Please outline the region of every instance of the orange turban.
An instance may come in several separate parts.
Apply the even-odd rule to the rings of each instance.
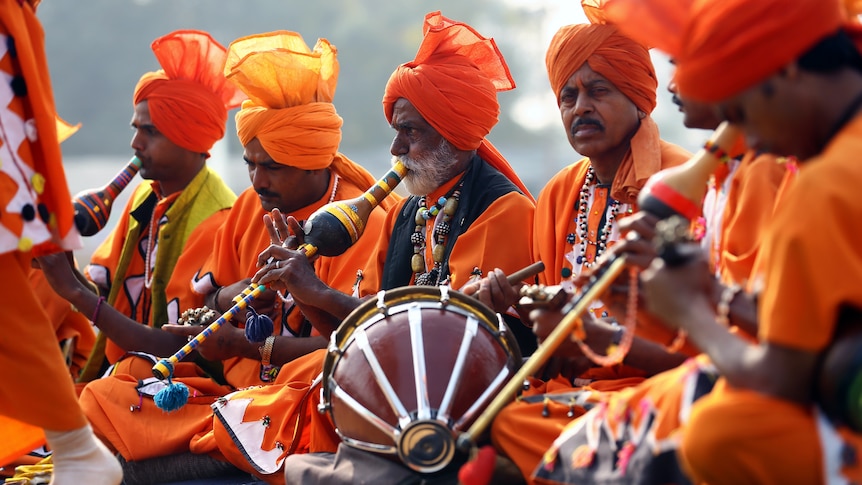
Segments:
[[[841,3],[834,0],[653,0],[611,0],[607,6],[607,16],[629,35],[664,51],[674,58],[676,65],[675,79],[680,92],[685,96],[705,102],[716,102],[738,94],[764,80],[798,57],[823,38],[835,32],[846,22]]]
[[[276,163],[308,170],[313,170],[331,167],[333,171],[360,187],[370,187],[377,181],[368,171],[338,152],[341,136],[342,118],[338,115],[332,102],[336,89],[339,71],[336,48],[325,39],[319,39],[312,51],[297,32],[278,31],[240,38],[230,44],[224,73],[226,77],[249,96],[236,116],[238,138],[244,146],[256,137],[266,151]],[[384,207],[388,207],[390,201],[384,201]]]
[[[641,120],[640,126],[630,142],[631,149],[621,164],[612,184],[611,194],[613,198],[628,203],[633,202],[649,177],[661,169],[661,147],[658,127],[649,115],[656,106],[657,80],[648,50],[640,44],[621,34],[614,25],[596,23],[563,26],[554,36],[546,54],[546,64],[549,80],[559,105],[561,91],[570,78],[584,63],[588,63],[591,69],[604,77],[622,92],[641,111],[648,115]],[[585,4],[585,9],[594,21],[604,21],[595,11],[587,10]]]
[[[190,151],[209,154],[209,150],[225,134],[228,109],[236,108],[244,97],[239,90],[225,79],[223,71],[227,50],[205,32],[193,30],[180,30],[156,39],[150,46],[163,69],[144,74],[136,85],[133,101],[135,105],[147,100],[151,119],[156,128],[175,144]]]
[[[446,18],[438,11],[426,14],[423,29],[423,40],[413,61],[401,65],[392,74],[386,86],[383,103],[386,119],[391,122],[394,104],[400,98],[406,98],[438,133],[460,150],[477,150],[479,156],[509,178],[526,196],[533,198],[504,157],[485,138],[497,122],[500,110],[496,92],[515,88],[515,84],[507,66],[493,39],[483,37],[469,25]]]

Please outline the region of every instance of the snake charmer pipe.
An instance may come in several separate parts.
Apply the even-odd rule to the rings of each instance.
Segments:
[[[141,162],[137,156],[133,156],[127,165],[108,184],[101,188],[85,190],[74,196],[72,201],[75,213],[74,218],[75,225],[82,236],[92,236],[105,227],[109,218],[115,199],[129,184],[141,167]]]

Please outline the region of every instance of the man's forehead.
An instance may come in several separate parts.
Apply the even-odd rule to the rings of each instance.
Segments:
[[[608,79],[591,68],[588,63],[584,63],[581,67],[572,74],[567,82],[567,86],[582,85],[580,86],[594,84],[598,82],[602,82],[613,85]]]
[[[398,124],[415,123],[427,124],[426,120],[425,120],[416,108],[405,98],[399,98],[395,103],[393,109],[392,123],[394,125]]]

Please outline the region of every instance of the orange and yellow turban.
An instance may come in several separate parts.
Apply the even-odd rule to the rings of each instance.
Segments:
[[[446,18],[439,11],[426,14],[423,29],[423,40],[413,61],[401,65],[392,74],[386,86],[383,102],[385,117],[391,122],[394,104],[400,98],[406,98],[438,133],[460,150],[477,150],[479,156],[509,178],[527,197],[532,197],[507,161],[485,137],[497,123],[500,110],[496,92],[513,89],[515,85],[504,59],[493,40],[482,36],[469,25]]]
[[[844,8],[852,9],[855,2],[831,0],[645,0],[610,0],[606,7],[606,15],[630,36],[664,51],[674,58],[676,65],[675,81],[682,95],[705,102],[716,102],[738,94],[764,80],[800,56],[822,39],[844,26],[858,38],[859,25],[849,26]]]
[[[336,89],[339,71],[336,48],[325,39],[319,39],[312,51],[297,32],[277,31],[240,38],[230,44],[224,73],[226,77],[249,96],[236,116],[238,138],[244,146],[257,137],[266,153],[277,163],[308,170],[328,168],[360,187],[370,187],[377,181],[368,171],[338,152],[341,136],[342,118],[338,115],[332,102]],[[391,201],[385,200],[383,206],[387,207]]]
[[[621,164],[612,183],[611,196],[628,204],[633,202],[649,177],[661,169],[661,147],[658,127],[649,115],[656,106],[657,79],[648,49],[618,31],[617,27],[605,23],[600,11],[588,6],[595,2],[583,1],[584,9],[593,23],[563,26],[554,34],[546,55],[546,65],[550,83],[559,105],[561,91],[572,75],[586,62],[593,71],[604,77],[623,93],[645,116],[641,121],[640,126],[630,142],[631,149]]]
[[[225,135],[228,110],[237,107],[244,98],[243,93],[226,80],[223,73],[226,56],[226,49],[205,32],[193,30],[179,30],[157,39],[150,45],[162,69],[144,74],[137,83],[133,98],[134,105],[147,100],[152,122],[170,141],[187,150],[207,154],[214,144]]]

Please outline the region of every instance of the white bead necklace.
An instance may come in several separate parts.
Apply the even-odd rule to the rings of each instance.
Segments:
[[[587,245],[591,243],[588,239],[588,205],[594,191],[593,181],[595,178],[594,168],[590,166],[587,172],[584,183],[580,191],[580,197],[578,205],[578,213],[576,223],[577,232],[580,244],[580,250],[578,255],[575,260],[576,264],[589,268],[594,264],[607,247],[608,239],[613,229],[613,225],[619,210],[620,202],[615,199],[611,199],[609,211],[606,215],[606,219],[605,224],[600,233],[598,240],[595,244],[596,248],[595,256],[591,262],[586,260],[586,253]]]

